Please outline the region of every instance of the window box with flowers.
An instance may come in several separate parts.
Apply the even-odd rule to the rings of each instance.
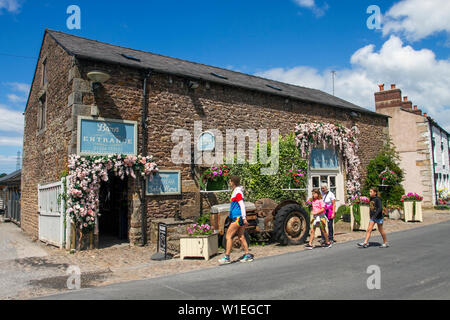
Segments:
[[[416,193],[409,193],[407,194],[402,196],[401,201],[402,203],[403,201],[404,209],[404,218],[405,222],[412,221],[414,221],[423,222],[422,207],[422,203],[423,197],[419,195]]]
[[[356,230],[362,230],[367,231],[370,219],[370,199],[364,196],[355,195],[351,197],[350,203],[351,231]]]
[[[180,238],[180,259],[184,259],[186,257],[202,257],[206,260],[209,260],[211,256],[217,254],[218,250],[218,233],[214,232],[210,225],[206,224],[194,224],[187,228],[187,235]]]
[[[214,166],[204,171],[201,178],[199,182],[202,190],[215,191],[228,190],[229,168],[225,165],[218,166]]]

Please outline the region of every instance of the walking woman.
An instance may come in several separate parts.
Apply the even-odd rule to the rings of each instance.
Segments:
[[[243,189],[240,185],[240,178],[236,176],[231,176],[229,183],[232,190],[231,203],[229,217],[231,219],[231,223],[227,229],[226,238],[226,249],[225,256],[218,260],[220,264],[227,264],[231,262],[230,257],[232,246],[232,240],[237,231],[238,236],[245,253],[239,260],[242,262],[248,262],[253,261],[254,256],[249,253],[248,244],[246,241],[244,233],[245,233],[245,228],[248,224],[246,218],[246,214],[245,205],[243,199]]]
[[[369,241],[371,236],[372,230],[376,222],[379,231],[383,239],[384,244],[379,247],[382,248],[386,248],[389,246],[383,226],[382,202],[378,195],[378,189],[374,187],[370,189],[370,220],[366,235],[365,241],[362,243],[358,243],[358,246],[364,248],[369,248]]]
[[[313,216],[312,227],[311,227],[309,243],[304,247],[310,250],[314,248],[313,243],[316,227],[320,227],[320,229],[325,239],[325,247],[331,247],[332,245],[328,238],[328,235],[325,228],[327,221],[325,214],[325,205],[322,199],[321,192],[317,189],[312,190],[312,209],[311,213]]]
[[[326,184],[322,184],[321,188],[321,192],[322,196],[325,206],[325,214],[328,219],[328,233],[329,241],[333,243],[334,241],[333,219],[335,218],[336,214],[336,199],[334,194],[328,189],[328,185]],[[322,233],[322,239],[324,239],[324,235]]]

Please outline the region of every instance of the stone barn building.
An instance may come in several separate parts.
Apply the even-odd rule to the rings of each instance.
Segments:
[[[388,130],[388,117],[368,110],[321,91],[288,84],[215,67],[104,43],[56,31],[46,30],[44,36],[25,112],[25,123],[22,178],[22,227],[25,232],[38,237],[40,230],[39,222],[41,211],[38,198],[38,187],[60,181],[62,173],[67,169],[69,155],[80,153],[90,140],[81,136],[85,129],[82,119],[98,125],[105,119],[127,123],[135,128],[136,136],[131,132],[132,153],[152,155],[161,170],[179,170],[181,180],[179,194],[146,195],[141,208],[140,185],[132,179],[121,182],[113,179],[106,185],[109,202],[108,213],[100,217],[99,237],[108,235],[121,238],[135,244],[151,237],[151,224],[154,219],[195,216],[199,214],[203,196],[189,164],[174,164],[170,156],[173,148],[172,133],[177,129],[194,130],[194,121],[202,121],[203,130],[217,129],[225,133],[226,129],[277,129],[283,135],[294,131],[296,123],[301,120],[340,123],[349,128],[355,125],[359,128],[359,154],[363,179],[366,165],[373,159],[385,141]],[[337,194],[339,204],[345,203],[345,168],[340,164],[335,167],[312,167],[310,187],[326,180]]]

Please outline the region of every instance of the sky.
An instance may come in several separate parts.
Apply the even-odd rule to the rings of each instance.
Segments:
[[[130,1],[0,0],[0,173],[10,173],[16,169],[17,152],[22,151],[23,137],[23,115],[45,28],[61,31],[101,41],[265,77],[332,93],[332,70],[336,71],[334,95],[371,110],[375,110],[373,93],[378,91],[378,83],[384,83],[387,89],[392,83],[402,90],[402,94],[437,121],[445,130],[450,131],[450,0],[284,0],[170,1]],[[80,7],[80,29],[69,30],[66,20],[72,15],[66,11],[71,4]],[[367,9],[374,5],[379,7],[381,20],[378,28],[374,28],[373,11]]]

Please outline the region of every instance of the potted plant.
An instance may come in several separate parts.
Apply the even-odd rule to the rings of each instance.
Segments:
[[[186,257],[202,257],[206,260],[209,260],[211,256],[217,254],[218,250],[218,233],[214,232],[209,224],[193,224],[187,228],[187,235],[180,238],[180,259],[184,259]]]
[[[370,209],[369,207],[370,199],[364,196],[355,195],[351,197],[350,204],[351,230],[362,230],[366,231],[368,228],[370,217]]]
[[[412,221],[416,221],[423,222],[422,209],[422,203],[423,197],[419,195],[416,193],[409,193],[407,194],[402,196],[401,201],[404,205],[404,210],[405,222]]]
[[[221,165],[219,166],[214,166],[205,170],[200,180],[200,184],[202,188],[208,191],[228,190],[228,184],[229,168],[225,165]]]

